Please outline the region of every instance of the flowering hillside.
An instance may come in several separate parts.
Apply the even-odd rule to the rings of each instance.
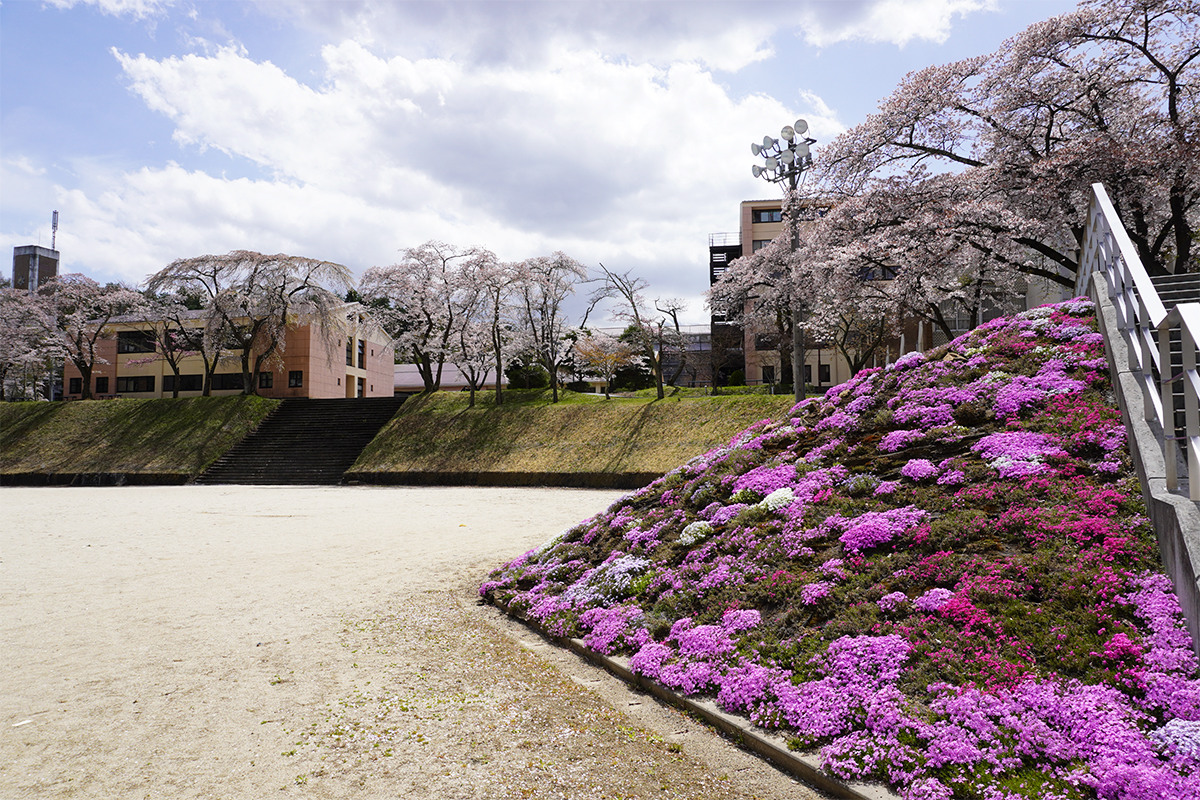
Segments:
[[[1076,300],[989,323],[934,352],[908,355],[886,370],[870,371],[794,408],[787,422],[758,422],[726,446],[708,452],[493,573],[480,594],[560,635],[579,636],[597,652],[629,654],[633,670],[685,694],[712,694],[723,708],[785,733],[798,749],[819,749],[825,768],[837,777],[883,780],[909,798],[1200,798],[1200,677],[1169,580],[1163,575],[1112,399],[1102,341],[1089,300]]]

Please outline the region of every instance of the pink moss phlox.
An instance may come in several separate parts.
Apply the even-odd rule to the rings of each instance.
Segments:
[[[817,603],[829,595],[832,585],[826,581],[819,581],[805,585],[801,591],[801,603],[805,605],[812,605]]]
[[[838,411],[821,420],[815,427],[816,430],[836,429],[846,431],[852,430],[858,425],[859,419],[858,415],[845,411]]]
[[[881,512],[867,512],[851,519],[838,514],[831,515],[824,521],[824,527],[831,532],[841,531],[840,540],[847,551],[854,553],[889,542],[917,525],[929,514],[925,511],[912,505]]]
[[[777,489],[790,486],[796,479],[796,470],[794,464],[785,464],[776,466],[764,466],[749,471],[737,479],[733,486],[734,492],[746,489],[753,491],[764,497]]]
[[[962,470],[949,470],[940,476],[937,481],[937,485],[959,485],[967,482],[967,478],[965,474]]]
[[[917,482],[922,481],[937,475],[939,471],[937,466],[927,459],[918,459],[910,459],[900,470],[900,474],[904,477]]]
[[[747,609],[745,610],[731,610],[724,613],[722,620],[722,627],[730,634],[737,633],[757,627],[761,624],[761,613],[755,609]]]
[[[925,437],[927,431],[923,430],[909,430],[904,429],[891,432],[883,436],[878,445],[877,449],[881,452],[893,452],[902,449],[912,443]]]
[[[1001,478],[1019,477],[1038,474],[1048,469],[1043,460],[1048,457],[1066,456],[1065,451],[1044,434],[1027,431],[1005,431],[990,434],[980,439],[971,449],[977,453],[999,472]]]
[[[1055,395],[1080,392],[1087,386],[1082,381],[1066,376],[1063,370],[1063,362],[1056,360],[1046,361],[1035,376],[1016,375],[997,391],[995,405],[996,416],[1002,419],[1019,414],[1024,410],[1040,403],[1048,397]]]
[[[937,611],[943,607],[954,595],[952,591],[945,588],[938,587],[929,590],[917,598],[913,601],[915,606],[922,611],[931,612]]]
[[[749,507],[747,504],[737,503],[727,506],[719,506],[711,511],[708,510],[716,503],[706,507],[705,512],[701,516],[709,521],[714,525],[722,525],[728,522],[738,515],[741,511]]]

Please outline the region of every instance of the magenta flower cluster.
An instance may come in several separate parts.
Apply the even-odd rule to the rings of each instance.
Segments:
[[[1108,383],[1107,364],[1089,300],[1078,299],[991,321],[940,349],[906,356],[887,370],[865,370],[849,382],[793,408],[783,421],[767,420],[622,499],[605,512],[493,572],[479,593],[556,635],[577,637],[597,652],[628,655],[631,670],[684,694],[709,694],[719,705],[818,753],[825,769],[840,778],[884,781],[908,799],[1200,800],[1200,671],[1169,580],[1163,574]]]

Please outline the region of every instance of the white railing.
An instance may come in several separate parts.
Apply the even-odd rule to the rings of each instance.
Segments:
[[[1163,433],[1163,451],[1168,491],[1178,489],[1176,430],[1173,393],[1176,382],[1182,382],[1185,401],[1185,422],[1190,498],[1200,501],[1200,375],[1197,371],[1197,344],[1200,339],[1200,303],[1181,304],[1167,312],[1102,184],[1094,184],[1080,258],[1076,287],[1077,295],[1086,292],[1089,279],[1103,280],[1117,312],[1119,329],[1129,344],[1130,358],[1143,391],[1145,419],[1160,426]],[[1182,349],[1182,369],[1173,374],[1170,355],[1171,337],[1176,330]]]

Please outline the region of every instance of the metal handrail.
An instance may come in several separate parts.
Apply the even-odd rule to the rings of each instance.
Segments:
[[[1077,294],[1084,294],[1090,279],[1102,277],[1118,316],[1118,328],[1130,345],[1129,352],[1144,396],[1143,414],[1146,421],[1157,423],[1163,432],[1162,444],[1168,490],[1175,491],[1178,487],[1176,433],[1173,393],[1176,381],[1183,384],[1190,498],[1200,502],[1200,374],[1197,370],[1197,345],[1200,341],[1200,303],[1181,304],[1167,311],[1140,259],[1102,184],[1092,184],[1092,193],[1080,256],[1076,284]],[[1171,334],[1178,329],[1183,357],[1181,372],[1171,375],[1170,346]]]

